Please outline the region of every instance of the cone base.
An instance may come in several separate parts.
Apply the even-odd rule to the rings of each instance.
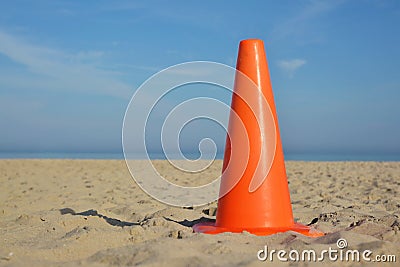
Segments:
[[[217,234],[225,232],[240,233],[246,231],[252,234],[259,236],[263,236],[270,235],[282,232],[293,231],[309,237],[317,237],[324,236],[324,233],[308,226],[303,225],[298,223],[294,223],[294,225],[290,227],[275,227],[253,228],[228,228],[216,226],[215,223],[207,222],[199,223],[193,226],[193,229],[195,232],[209,234]]]

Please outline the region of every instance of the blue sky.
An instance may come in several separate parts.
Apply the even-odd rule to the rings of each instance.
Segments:
[[[0,2],[0,151],[115,152],[121,151],[121,129],[125,110],[134,91],[150,76],[171,65],[194,60],[208,60],[235,66],[239,40],[259,37],[265,42],[284,148],[286,152],[400,153],[400,49],[400,3],[396,1],[241,1],[234,2],[198,1],[192,3],[171,1],[16,1]],[[182,136],[183,149],[187,151],[197,150],[197,140],[207,136],[214,137],[220,150],[224,144],[224,133],[219,127],[201,121],[193,123],[189,136]],[[159,137],[153,132],[148,142],[157,144]],[[194,96],[193,90],[186,90],[187,98]],[[229,103],[230,95],[220,97]]]

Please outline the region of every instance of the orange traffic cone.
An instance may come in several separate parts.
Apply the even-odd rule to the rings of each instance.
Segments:
[[[263,41],[254,39],[240,41],[234,89],[232,100],[227,139],[221,180],[220,195],[215,223],[200,223],[193,226],[195,232],[214,234],[225,232],[241,232],[246,231],[258,235],[266,235],[288,231],[294,231],[309,236],[315,237],[324,235],[323,233],[304,225],[294,222],[291,205],[283,154],[269,73]],[[252,90],[246,79],[250,80],[256,89]]]

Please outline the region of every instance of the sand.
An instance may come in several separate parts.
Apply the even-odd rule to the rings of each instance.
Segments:
[[[397,265],[400,260],[400,194],[400,162],[301,162],[295,161],[286,163],[295,220],[326,232],[327,236],[311,238],[290,232],[261,237],[247,233],[210,235],[193,233],[191,226],[197,221],[215,219],[216,203],[191,209],[171,207],[154,200],[143,192],[133,181],[124,162],[119,160],[0,160],[0,266],[7,266],[158,266],[268,266],[279,265],[286,266],[297,264],[292,262],[281,262],[275,257],[273,262],[257,260],[257,252],[266,246],[271,250],[314,250],[319,251],[330,248],[337,249],[336,241],[341,237],[348,241],[348,249],[369,250],[373,251],[372,257],[379,254],[396,255]],[[159,161],[155,164],[170,180],[187,185],[193,185],[218,176],[221,166],[221,160],[214,163],[200,181],[198,177],[179,174],[164,161]],[[335,266],[353,266],[359,264],[352,262],[331,262],[326,258],[323,263]],[[320,262],[300,262],[302,266],[322,264]],[[385,266],[396,266],[396,263],[385,263]],[[369,263],[368,266],[374,266],[378,263]]]

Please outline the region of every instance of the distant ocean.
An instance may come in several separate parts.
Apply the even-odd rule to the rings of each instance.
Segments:
[[[285,160],[306,161],[400,161],[400,153],[384,154],[357,154],[325,153],[285,153]],[[0,152],[0,159],[124,159],[123,153],[64,153],[42,152]],[[150,153],[150,159],[166,159],[162,153]],[[190,159],[195,159],[199,157],[199,154],[185,154],[186,157]],[[132,159],[144,159],[145,157],[138,155],[134,155]],[[220,154],[215,158],[222,159],[224,155]]]

